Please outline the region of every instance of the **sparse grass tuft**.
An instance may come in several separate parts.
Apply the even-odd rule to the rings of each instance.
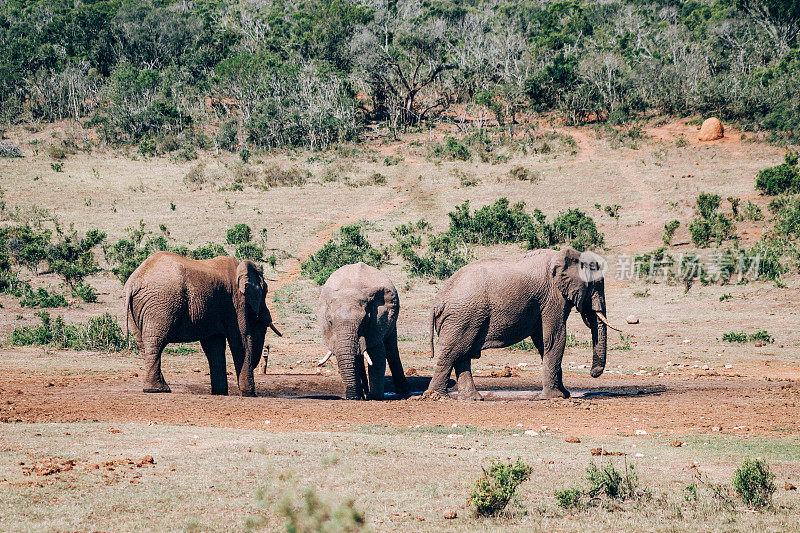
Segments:
[[[125,336],[115,317],[108,313],[89,319],[86,323],[66,324],[61,316],[57,316],[53,320],[48,312],[40,311],[35,314],[41,319],[41,324],[35,327],[25,326],[15,328],[11,335],[11,344],[19,346],[32,345],[50,345],[60,349],[103,351],[120,351],[134,349],[136,344],[132,335]]]

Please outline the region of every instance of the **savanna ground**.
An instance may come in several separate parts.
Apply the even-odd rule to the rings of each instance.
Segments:
[[[377,141],[338,151],[256,155],[245,165],[233,154],[206,153],[187,163],[101,150],[70,155],[56,173],[43,147],[68,135],[86,135],[68,125],[6,133],[23,147],[24,159],[0,159],[0,181],[7,202],[36,217],[35,209],[46,209],[81,232],[96,226],[117,240],[142,221],[155,233],[164,224],[173,243],[223,242],[225,229],[241,222],[266,232],[267,246],[279,258],[274,268],[265,264],[273,315],[285,337],[268,336],[271,349],[267,375],[256,374],[258,398],[239,398],[232,375],[230,397],[211,397],[207,365],[201,352],[165,355],[163,367],[172,395],[142,394],[140,360],[135,354],[111,354],[2,346],[0,358],[0,530],[78,530],[283,528],[279,502],[310,487],[332,505],[351,498],[375,530],[583,530],[590,529],[799,530],[800,495],[783,487],[800,482],[800,334],[797,329],[800,289],[792,277],[784,288],[768,282],[691,287],[618,278],[614,269],[630,255],[658,248],[666,221],[679,218],[681,226],[673,241],[676,252],[689,247],[686,227],[701,191],[736,197],[767,207],[753,187],[756,171],[781,162],[784,150],[744,139],[730,128],[722,141],[697,143],[696,127],[681,121],[651,123],[644,136],[618,146],[600,130],[559,128],[550,150],[527,154],[498,147],[494,161],[434,161],[426,156],[444,131],[405,135],[396,141]],[[565,382],[574,398],[555,401],[529,401],[541,384],[539,355],[523,349],[487,350],[474,366],[478,388],[489,393],[485,402],[394,400],[382,402],[346,402],[335,399],[342,387],[334,363],[318,369],[315,362],[324,354],[314,316],[319,286],[301,276],[300,262],[316,251],[343,225],[364,220],[372,244],[391,244],[390,229],[425,217],[437,231],[448,227],[447,213],[467,199],[477,208],[501,197],[539,208],[550,217],[567,208],[579,208],[599,222],[611,268],[605,281],[609,320],[623,326],[625,337],[612,337],[605,374],[597,380],[588,377],[590,334],[577,316],[568,321],[572,339],[564,357]],[[641,482],[654,496],[647,502],[568,512],[556,506],[555,490],[581,484],[594,447],[626,454],[601,460],[636,465]],[[400,352],[414,389],[423,391],[434,367],[428,349],[428,309],[440,283],[408,276],[396,255],[383,267],[401,291]],[[718,510],[708,492],[697,502],[686,501],[683,490],[699,472],[715,483],[727,483],[744,457],[763,457],[778,477],[773,509],[763,512]],[[533,466],[532,479],[519,489],[519,499],[502,519],[475,519],[466,503],[470,487],[490,458],[519,456]],[[109,311],[122,319],[122,284],[109,273],[90,278],[101,301],[57,310],[69,323]],[[231,189],[232,180],[276,168],[309,170],[311,178],[301,186]],[[4,341],[15,326],[39,321],[13,297],[1,296],[0,328]],[[767,330],[776,342],[760,346],[722,342],[723,332]],[[477,257],[513,257],[525,252],[517,245],[478,248]],[[745,244],[758,240],[765,222],[739,222],[736,230]],[[522,165],[534,179],[518,181],[509,171]],[[609,217],[594,206],[619,205],[619,217]],[[33,284],[56,285],[57,279],[43,274]],[[449,509],[458,512],[455,520],[442,517]],[[641,322],[624,324],[631,313]]]

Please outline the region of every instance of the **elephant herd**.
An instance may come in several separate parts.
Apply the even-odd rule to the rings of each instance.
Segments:
[[[472,377],[471,360],[479,358],[483,349],[509,346],[530,337],[543,359],[542,398],[565,398],[570,396],[563,383],[561,365],[567,337],[566,320],[574,306],[592,333],[593,358],[590,375],[598,378],[605,368],[607,345],[607,325],[602,262],[598,255],[566,247],[561,250],[541,249],[514,260],[483,259],[467,264],[446,281],[436,296],[430,312],[431,358],[434,354],[434,334],[439,334],[438,356],[427,393],[445,395],[451,373],[454,369],[459,399],[481,400]],[[144,392],[170,392],[161,370],[161,354],[167,343],[200,341],[209,364],[212,394],[228,394],[225,345],[230,347],[241,396],[255,396],[253,371],[260,362],[267,328],[279,335],[266,304],[267,286],[260,268],[252,262],[222,256],[206,260],[193,260],[168,252],[158,252],[144,261],[127,280],[124,290],[126,324],[133,332],[144,359]],[[403,398],[410,392],[399,355],[397,327],[400,305],[397,290],[387,275],[363,262],[339,267],[323,285],[316,314],[328,352],[320,364],[335,356],[348,400],[383,399],[385,370],[389,366],[396,393]]]

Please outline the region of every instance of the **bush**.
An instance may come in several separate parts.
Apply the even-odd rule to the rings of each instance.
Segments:
[[[770,195],[791,194],[800,192],[800,168],[798,168],[798,158],[795,152],[790,152],[785,155],[785,162],[776,166],[763,169],[758,173],[756,181],[756,189],[760,190],[765,194]]]
[[[200,260],[209,259],[220,256],[227,256],[228,254],[222,245],[218,243],[212,243],[210,242],[200,246],[191,252],[191,256],[193,259]]]
[[[519,457],[516,462],[503,462],[498,459],[493,459],[488,469],[483,468],[483,476],[476,481],[470,494],[469,501],[470,505],[474,506],[477,516],[495,516],[505,509],[513,496],[518,486],[529,479],[533,469]]]
[[[30,283],[26,281],[19,279],[18,275],[13,271],[9,269],[0,270],[0,293],[5,293],[20,298],[32,291]]]
[[[51,319],[51,315],[43,310],[35,314],[41,321],[41,325],[34,327],[26,326],[15,328],[11,336],[11,343],[18,346],[27,345],[52,345],[57,348],[64,349],[102,351],[121,351],[135,348],[136,344],[132,335],[125,336],[115,317],[108,313],[89,319],[87,323],[66,324],[61,316]]]
[[[561,244],[567,244],[579,251],[584,251],[591,247],[602,247],[604,243],[604,235],[599,232],[593,219],[578,209],[571,209],[560,213],[549,226],[542,225],[543,232],[529,241],[529,248],[550,247]]]
[[[332,273],[342,266],[360,261],[378,268],[385,260],[386,250],[380,250],[373,247],[362,233],[363,224],[358,223],[352,225],[344,226],[316,253],[310,256],[301,266],[303,273],[314,280],[320,285],[324,284]]]
[[[571,489],[563,489],[557,492],[556,493],[556,497],[559,507],[566,509],[578,508],[581,504],[581,497],[583,493],[580,489],[573,488]]]
[[[249,242],[245,242],[238,245],[235,252],[235,257],[241,261],[245,260],[258,261],[263,261],[263,249],[257,244]]]
[[[66,307],[69,305],[66,299],[63,295],[48,292],[45,288],[40,287],[35,290],[30,290],[24,295],[20,301],[20,305],[23,307],[42,308],[49,308]]]
[[[509,207],[509,200],[504,197],[497,200],[494,204],[485,206],[471,213],[468,200],[449,213],[450,223],[448,233],[461,238],[464,242],[485,245],[521,242],[525,240],[530,232],[533,221],[532,217],[524,211],[525,203],[519,202]]]
[[[434,146],[431,153],[431,157],[437,159],[464,161],[470,161],[472,157],[469,150],[466,145],[459,143],[453,136],[447,136],[444,140],[444,145],[439,144]]]
[[[664,233],[662,239],[666,247],[670,245],[675,232],[680,225],[680,222],[677,220],[673,220],[664,225]]]
[[[774,482],[775,476],[770,470],[766,462],[760,459],[751,460],[748,457],[735,472],[733,482],[733,488],[736,494],[740,496],[745,504],[754,508],[763,508],[771,505],[772,498],[776,490],[776,487]]]
[[[21,149],[17,145],[12,142],[7,140],[2,140],[4,141],[0,141],[0,157],[7,158],[18,158],[22,157]]]
[[[222,123],[217,134],[216,139],[218,146],[222,149],[232,152],[236,151],[237,144],[238,126],[235,120],[231,120]]]
[[[718,246],[725,240],[733,237],[734,225],[730,218],[724,214],[717,211],[721,199],[719,195],[701,193],[697,199],[697,206],[700,216],[694,218],[689,227],[692,242],[697,246],[703,248],[709,246],[713,240]]]
[[[95,261],[94,248],[104,242],[106,238],[105,232],[94,229],[88,231],[82,238],[73,230],[67,233],[62,232],[61,228],[56,225],[56,233],[58,237],[58,241],[47,248],[46,258],[52,270],[63,277],[68,286],[74,290],[87,276],[99,272],[100,268]]]
[[[236,245],[244,243],[250,242],[251,238],[251,228],[247,224],[241,223],[243,224],[238,224],[227,230],[227,235],[226,239],[228,244]]]
[[[747,334],[743,332],[727,332],[722,335],[722,340],[726,342],[737,343],[743,343],[747,342]]]
[[[97,293],[94,287],[88,284],[78,283],[73,289],[73,295],[80,298],[87,303],[93,303],[97,302]]]
[[[756,222],[764,219],[764,215],[760,207],[752,202],[748,200],[743,209],[742,214],[742,219],[751,221]]]

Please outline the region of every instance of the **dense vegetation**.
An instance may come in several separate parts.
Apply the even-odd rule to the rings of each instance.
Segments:
[[[717,115],[755,129],[768,129],[777,137],[798,139],[800,115],[800,3],[780,0],[626,0],[596,1],[562,0],[448,1],[317,0],[263,2],[148,0],[10,0],[0,5],[0,114],[5,124],[74,118],[98,128],[105,142],[136,144],[144,154],[176,151],[191,159],[194,146],[215,146],[249,155],[249,148],[284,146],[325,147],[342,140],[356,139],[367,122],[383,123],[391,130],[445,117],[440,113],[455,104],[467,104],[482,123],[512,125],[520,111],[553,111],[570,123],[602,121],[618,124],[648,113]],[[444,147],[455,156],[465,156],[452,142]],[[218,126],[217,135],[203,133],[207,124]]]

